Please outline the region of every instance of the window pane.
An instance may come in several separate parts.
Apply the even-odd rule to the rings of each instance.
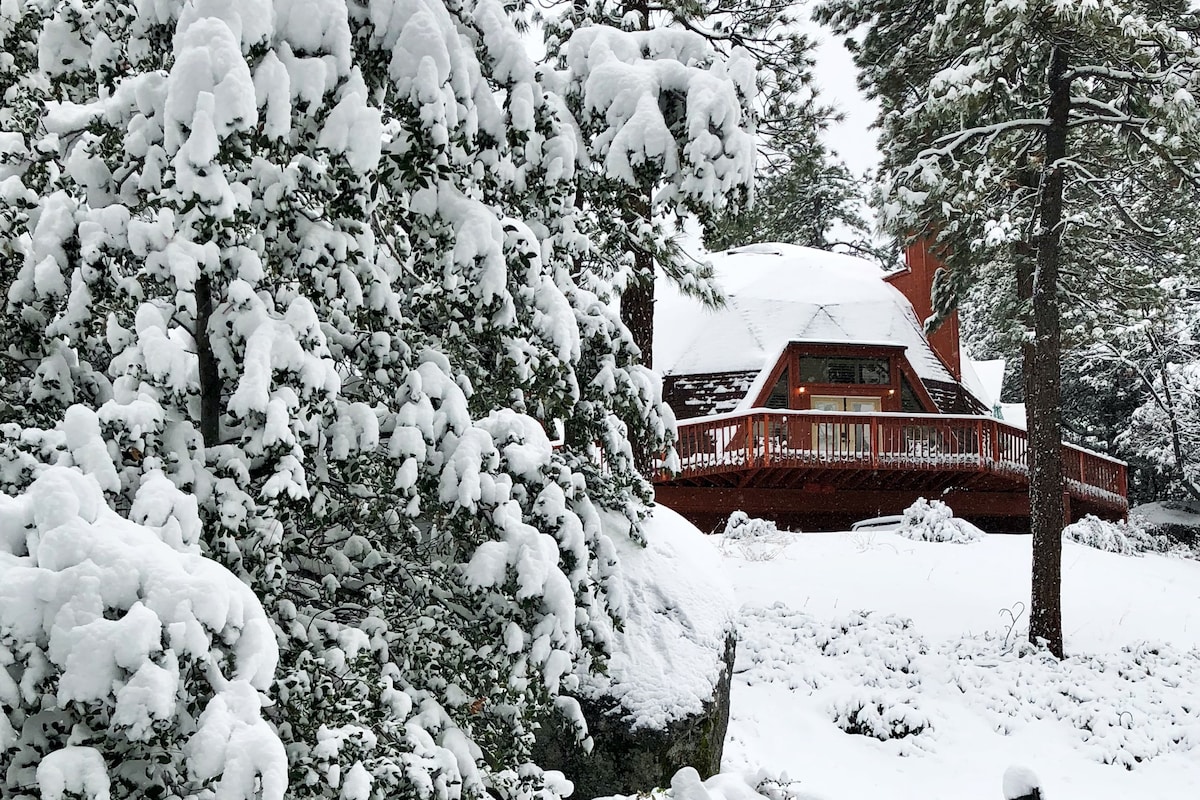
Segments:
[[[826,374],[828,383],[841,383],[846,384],[857,383],[858,365],[855,360],[847,359],[830,359],[827,363]]]
[[[890,383],[890,367],[888,359],[872,358],[828,357],[806,356],[800,358],[800,382],[805,383],[859,384],[885,385]]]
[[[776,383],[766,401],[766,407],[773,409],[789,409],[788,374],[786,367],[779,379]]]
[[[800,382],[826,382],[825,373],[825,359],[816,357],[806,356],[800,358]]]
[[[889,364],[887,360],[879,359],[862,359],[860,374],[861,378],[861,383],[868,384],[890,384]]]

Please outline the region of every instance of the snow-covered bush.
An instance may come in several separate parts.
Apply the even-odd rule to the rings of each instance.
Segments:
[[[25,493],[13,498],[0,493],[0,755],[6,767],[0,795],[38,785],[44,798],[63,797],[64,791],[89,797],[145,797],[151,790],[183,798],[208,790],[230,800],[282,800],[289,781],[284,745],[262,715],[278,659],[275,635],[256,596],[228,570],[198,554],[195,503],[165,480],[144,483],[128,520],[109,508],[96,478],[63,466],[44,470]]]
[[[1064,539],[1097,549],[1123,555],[1138,555],[1148,552],[1165,552],[1168,548],[1169,543],[1164,537],[1156,536],[1140,518],[1134,516],[1128,521],[1113,522],[1100,519],[1092,515],[1087,515],[1080,520],[1065,527],[1063,531]]]
[[[723,772],[702,781],[694,767],[685,767],[672,776],[670,788],[659,788],[644,794],[624,796],[615,796],[610,800],[821,800],[818,796],[803,790],[799,781],[772,775],[762,770],[755,773],[743,773]]]
[[[911,693],[893,695],[876,691],[860,691],[838,699],[832,704],[830,711],[832,720],[837,727],[849,734],[868,736],[883,741],[916,736],[933,727],[929,717],[920,707],[916,695]]]
[[[785,551],[790,540],[790,532],[780,531],[773,521],[750,517],[745,512],[735,511],[730,516],[726,524],[720,546],[722,553],[728,556],[738,557],[748,561],[768,561],[778,557]]]
[[[727,522],[723,534],[730,539],[752,539],[777,536],[779,531],[775,522],[759,518],[752,518],[741,510],[732,512]]]
[[[955,638],[930,644],[907,619],[889,615],[861,613],[830,620],[777,603],[770,606],[745,606],[740,620],[736,675],[747,684],[773,683],[813,698],[842,729],[874,736],[888,736],[937,724],[930,712],[947,701],[968,706],[1005,736],[1044,721],[1059,721],[1075,740],[1077,748],[1096,762],[1135,769],[1165,755],[1200,753],[1200,711],[1193,699],[1195,685],[1200,679],[1200,656],[1165,645],[1129,647],[1116,652],[1058,659],[1027,643],[1013,649],[999,636]],[[899,746],[924,749],[937,747],[936,737],[904,736]]]
[[[1100,519],[1092,515],[1087,515],[1082,519],[1065,527],[1063,531],[1064,539],[1082,544],[1086,546],[1105,551],[1125,555],[1132,555],[1137,552],[1126,536],[1123,524],[1115,523]]]
[[[963,543],[971,543],[983,539],[983,532],[966,521],[955,518],[949,506],[938,500],[928,500],[921,497],[903,512],[903,520],[896,533],[907,538],[920,541]]]

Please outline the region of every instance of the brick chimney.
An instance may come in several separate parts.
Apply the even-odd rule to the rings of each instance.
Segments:
[[[945,265],[932,251],[928,239],[920,239],[906,246],[905,253],[906,269],[888,275],[885,279],[898,289],[910,301],[918,318],[923,324],[933,313],[931,294],[935,272]],[[945,319],[936,332],[927,337],[932,348],[955,379],[961,381],[959,316],[956,311]]]

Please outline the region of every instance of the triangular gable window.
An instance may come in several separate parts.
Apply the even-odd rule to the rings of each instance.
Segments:
[[[901,410],[905,412],[916,413],[921,413],[926,410],[922,407],[918,398],[912,386],[909,382],[907,376],[901,373]]]
[[[772,409],[787,409],[790,407],[789,402],[789,371],[786,366],[782,371],[778,380],[772,389],[766,401],[766,407]]]

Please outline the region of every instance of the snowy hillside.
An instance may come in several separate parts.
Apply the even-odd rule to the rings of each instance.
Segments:
[[[1156,556],[1123,557],[1064,542],[1064,620],[1069,658],[1061,663],[1040,655],[1017,656],[1028,617],[1030,538],[994,535],[967,545],[915,542],[889,532],[777,535],[753,542],[713,537],[742,604],[738,657],[724,770],[784,771],[806,791],[828,800],[960,800],[1001,797],[1002,775],[1014,764],[1032,768],[1050,800],[1175,800],[1200,795],[1200,562]]]

